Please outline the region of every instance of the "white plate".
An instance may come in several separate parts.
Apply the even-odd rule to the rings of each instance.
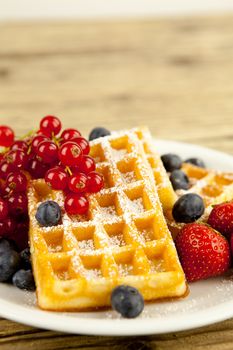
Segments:
[[[145,306],[143,313],[137,318],[129,320],[121,318],[115,311],[83,312],[77,313],[62,313],[41,311],[36,306],[34,293],[23,292],[12,286],[4,284],[0,284],[0,315],[6,318],[22,323],[41,328],[71,333],[97,335],[141,335],[165,333],[190,329],[210,324],[233,317],[233,279],[224,276],[190,284],[190,293],[188,297],[177,301],[151,303]],[[233,157],[223,153],[194,145],[169,141],[157,141],[155,143],[156,148],[162,153],[171,152],[179,154],[183,157],[199,156],[204,160],[209,167],[225,170],[233,171]]]

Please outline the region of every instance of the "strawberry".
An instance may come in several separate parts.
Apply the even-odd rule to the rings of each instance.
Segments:
[[[216,230],[223,234],[226,238],[230,238],[230,235],[233,231],[233,202],[227,202],[214,206],[214,207],[209,216],[208,220],[208,224]]]
[[[233,256],[233,231],[232,231],[230,239],[230,244],[232,256]]]
[[[175,242],[180,260],[188,282],[204,279],[224,273],[230,266],[230,248],[227,240],[222,235],[205,224],[193,223],[184,226],[177,236]]]

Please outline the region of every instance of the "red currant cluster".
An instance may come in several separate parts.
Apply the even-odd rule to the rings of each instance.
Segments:
[[[40,121],[40,130],[31,133],[19,140],[15,140],[15,136],[13,131],[10,127],[4,126],[0,126],[0,146],[4,147],[3,151],[0,155],[0,236],[7,232],[14,234],[17,219],[20,225],[27,223],[28,229],[27,198],[26,193],[28,177],[36,179],[43,178],[52,189],[65,191],[65,210],[69,215],[86,214],[89,204],[86,193],[95,193],[101,190],[103,186],[103,176],[95,171],[95,162],[93,158],[88,155],[90,150],[89,142],[83,138],[78,130],[74,129],[66,129],[60,134],[62,126],[60,120],[54,116],[46,116]]]

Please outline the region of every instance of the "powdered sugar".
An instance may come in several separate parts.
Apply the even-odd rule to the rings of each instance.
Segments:
[[[87,240],[83,240],[78,242],[79,249],[86,250],[93,250],[95,249],[94,244],[94,243],[93,239],[89,239]]]
[[[97,214],[101,220],[102,217],[102,219],[106,219],[111,218],[117,216],[117,214],[115,206],[108,206],[106,207],[100,207],[100,212]]]
[[[62,245],[48,245],[48,251],[51,253],[55,253],[63,251],[62,250]]]
[[[127,183],[132,183],[130,182],[136,181],[136,177],[134,171],[129,171],[131,172],[121,173],[121,174],[123,181]]]
[[[140,231],[142,235],[146,242],[155,239],[154,236],[154,232],[152,227],[147,227],[149,228],[146,228]]]
[[[128,210],[133,211],[131,212],[135,214],[139,214],[145,211],[142,198],[138,198],[133,200],[128,200]]]
[[[85,276],[86,278],[91,280],[94,279],[102,277],[101,270],[99,269],[85,269]]]
[[[119,272],[120,276],[125,276],[132,275],[133,273],[133,265],[131,264],[119,264],[118,267]]]
[[[117,246],[119,247],[125,245],[125,240],[124,242],[123,234],[118,234],[120,235],[114,235],[109,237],[109,242],[110,246]]]
[[[61,280],[68,280],[70,277],[68,271],[57,271],[56,274],[57,278]]]
[[[118,149],[112,148],[112,156],[113,158],[116,162],[122,158],[127,154],[127,150],[125,149]]]

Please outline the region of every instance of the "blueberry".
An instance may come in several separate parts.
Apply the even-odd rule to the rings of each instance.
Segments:
[[[31,270],[27,270],[21,269],[14,274],[12,279],[13,285],[14,285],[20,289],[31,291],[34,291],[35,289],[35,284],[33,275]]]
[[[189,158],[184,161],[186,163],[190,163],[194,165],[199,167],[204,168],[206,167],[204,161],[202,159],[198,158]]]
[[[173,170],[170,176],[170,180],[174,189],[175,190],[182,189],[187,190],[189,187],[189,180],[187,175],[181,170]]]
[[[61,210],[59,206],[56,202],[52,201],[47,201],[42,203],[41,203],[38,208],[35,216],[37,220],[41,226],[57,226],[61,219]]]
[[[182,165],[182,161],[180,157],[179,156],[175,154],[169,153],[170,154],[165,154],[161,156],[161,159],[166,170],[166,171],[171,172],[174,170],[180,169]]]
[[[31,269],[31,263],[30,250],[29,248],[25,248],[23,251],[22,250],[20,254],[21,260],[21,265],[26,269]]]
[[[193,193],[188,193],[179,198],[176,202],[173,208],[172,213],[173,216],[176,222],[186,223],[190,223],[195,221],[203,215],[205,208],[204,202],[202,198],[198,195]]]
[[[142,296],[139,291],[135,288],[130,286],[122,285],[117,287],[112,291],[111,300],[111,304],[113,309],[120,313],[123,317],[128,318],[134,318],[138,316],[142,311],[144,307],[144,301]]]
[[[102,137],[107,136],[111,134],[111,132],[105,128],[101,127],[97,127],[95,128],[90,132],[89,137],[89,141]]]
[[[2,244],[0,251],[0,282],[5,282],[9,280],[12,276],[18,269],[20,265],[20,257],[18,253],[9,247],[5,245],[5,248]]]
[[[0,238],[0,252],[2,251],[11,250],[15,248],[13,243],[10,241],[6,239],[2,238],[1,240]]]

